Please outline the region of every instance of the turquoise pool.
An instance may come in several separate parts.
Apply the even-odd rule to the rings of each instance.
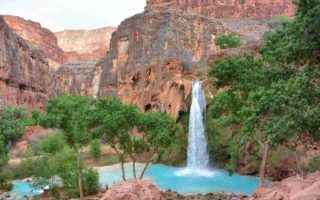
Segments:
[[[230,176],[226,171],[217,169],[211,170],[203,175],[198,175],[195,173],[184,173],[184,169],[161,165],[157,164],[155,165],[150,165],[146,173],[145,178],[151,180],[159,186],[162,190],[166,190],[170,189],[178,192],[182,194],[209,193],[209,192],[222,191],[244,193],[250,196],[259,185],[259,178],[251,176],[244,176],[237,174]],[[110,186],[116,182],[122,181],[121,175],[121,171],[119,167],[107,167],[105,168],[100,168],[98,169],[100,176],[100,183],[103,187],[107,185]],[[132,173],[131,164],[125,165],[127,177],[132,178]],[[138,171],[140,172],[142,167],[141,165],[138,165]]]
[[[215,169],[199,173],[193,172],[189,173],[184,169],[157,164],[155,165],[150,165],[146,173],[144,178],[152,181],[158,185],[162,190],[166,190],[170,189],[178,192],[182,194],[209,193],[209,192],[222,191],[244,193],[248,195],[252,194],[259,184],[259,178],[250,176],[244,176],[237,174],[231,176],[224,170]],[[122,181],[121,171],[119,165],[114,166],[97,168],[100,176],[100,185],[104,188],[107,184],[109,187],[114,183]],[[32,188],[31,183],[20,181],[15,181],[13,190],[12,192],[21,196],[36,196],[42,193],[42,190]],[[131,164],[126,164],[125,167],[126,175],[127,179],[131,179],[133,176]],[[143,165],[137,163],[137,174],[140,174]]]
[[[13,184],[13,188],[11,192],[20,196],[26,196],[30,197],[37,196],[43,193],[43,191],[44,190],[40,189],[33,188],[31,183],[23,181],[14,181]]]

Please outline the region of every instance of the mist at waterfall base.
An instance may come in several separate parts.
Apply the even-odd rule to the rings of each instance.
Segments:
[[[202,82],[194,81],[192,87],[192,104],[190,110],[188,149],[188,153],[187,168],[177,168],[169,166],[157,164],[150,164],[145,174],[145,179],[150,180],[159,186],[164,191],[169,189],[185,195],[203,193],[203,194],[212,192],[221,191],[243,193],[248,195],[252,194],[259,184],[259,178],[251,176],[243,176],[236,173],[231,176],[226,171],[218,169],[213,169],[209,167],[209,156],[207,148],[207,140],[205,132],[205,115],[206,107],[205,94],[203,89]],[[122,181],[122,175],[119,165],[97,168],[99,175],[99,181],[102,188],[109,187],[114,183]],[[13,192],[20,195],[33,196],[38,195],[41,190],[35,190],[31,187],[31,183],[18,181],[14,183]],[[126,176],[128,180],[133,178],[132,165],[133,164],[129,163],[125,165]],[[137,164],[137,174],[141,173],[144,164]]]

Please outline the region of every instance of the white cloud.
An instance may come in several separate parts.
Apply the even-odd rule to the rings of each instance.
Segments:
[[[24,18],[39,22],[45,27],[55,31],[66,29],[90,29],[107,26],[117,26],[126,18],[143,11],[146,0],[0,0],[0,14],[7,14],[20,16]]]

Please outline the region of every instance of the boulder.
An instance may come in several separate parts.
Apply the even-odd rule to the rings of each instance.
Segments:
[[[110,189],[108,189],[104,196],[100,199],[103,200],[161,200],[161,192],[159,188],[154,184],[148,181],[144,180],[134,180],[130,181],[124,182],[114,184]]]
[[[287,178],[280,182],[276,182],[267,187],[258,188],[250,199],[251,200],[320,200],[320,172],[315,172],[317,173],[310,174],[305,177],[298,176]]]

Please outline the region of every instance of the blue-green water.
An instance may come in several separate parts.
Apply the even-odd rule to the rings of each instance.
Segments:
[[[12,193],[13,193],[17,194],[21,196],[26,196],[30,197],[37,196],[43,193],[43,190],[41,189],[36,189],[32,187],[32,184],[24,181],[15,181],[13,182],[13,186]]]
[[[159,186],[162,190],[166,190],[170,189],[179,193],[184,194],[209,193],[209,192],[222,191],[242,193],[249,195],[251,195],[258,186],[259,184],[259,178],[250,176],[244,176],[237,174],[230,176],[227,171],[216,169],[212,170],[205,173],[201,176],[197,173],[182,173],[185,171],[183,169],[162,165],[150,165],[146,173],[145,178],[151,180]],[[116,182],[122,181],[120,167],[114,168],[102,168],[98,169],[100,176],[100,184],[103,186],[107,185],[110,186]],[[132,178],[132,172],[131,165],[129,164],[125,166],[126,170],[127,177]],[[138,175],[141,170],[142,166],[138,164]]]
[[[222,191],[244,193],[248,195],[252,194],[259,184],[259,178],[250,176],[242,176],[238,174],[235,174],[231,176],[224,170],[215,169],[210,171],[205,171],[201,173],[197,172],[186,173],[185,169],[156,164],[157,165],[150,165],[146,173],[144,178],[152,181],[158,185],[163,191],[170,189],[179,193],[184,194],[206,193],[218,191]],[[107,184],[109,187],[114,183],[122,181],[121,171],[119,166],[98,168],[100,185],[104,188]],[[22,196],[36,196],[42,193],[42,190],[32,188],[31,183],[20,181],[15,181],[12,192]],[[133,177],[131,164],[125,164],[126,177],[129,179]],[[140,174],[143,165],[137,163],[137,174]]]

